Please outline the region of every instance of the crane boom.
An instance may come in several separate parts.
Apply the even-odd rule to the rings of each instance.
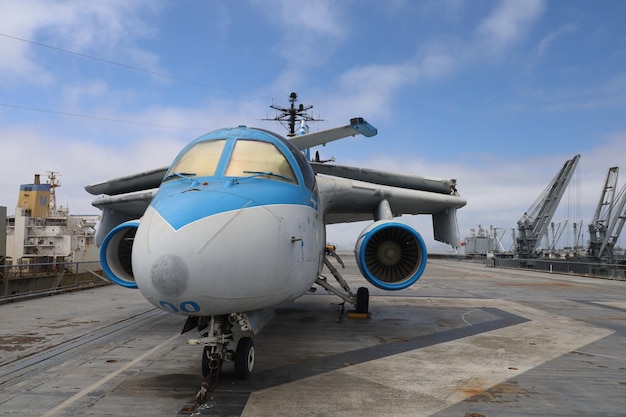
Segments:
[[[624,185],[619,194],[618,200],[619,200],[617,212],[616,210],[617,215],[613,216],[610,223],[606,239],[600,249],[601,256],[606,250],[610,262],[614,262],[614,257],[613,250],[626,221],[626,213],[625,209],[626,203],[626,185]]]
[[[619,167],[611,167],[608,171],[598,205],[592,222],[589,226],[590,238],[588,249],[588,256],[601,260],[614,261],[613,249],[622,230],[626,219],[626,214],[624,211],[626,204],[626,185],[624,185],[616,196]]]
[[[518,222],[518,235],[516,239],[516,253],[518,257],[526,258],[536,256],[536,248],[538,244],[548,231],[548,227],[562,197],[566,188],[570,181],[580,158],[580,155],[576,155],[571,159],[566,161],[561,169],[527,212],[526,211]]]
[[[604,184],[596,210],[592,221],[589,225],[590,239],[588,249],[588,255],[595,258],[601,257],[601,249],[607,237],[607,232],[612,212],[614,208],[615,196],[619,172],[619,167],[610,167],[605,178]]]

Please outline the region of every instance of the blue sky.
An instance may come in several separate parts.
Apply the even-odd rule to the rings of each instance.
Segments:
[[[319,149],[323,157],[335,156],[337,163],[457,179],[459,191],[469,202],[458,214],[462,237],[478,224],[509,229],[533,203],[566,160],[579,153],[582,157],[575,177],[553,221],[591,221],[607,168],[623,164],[626,144],[626,1],[531,0],[519,1],[474,0],[391,1],[359,0],[294,2],[286,0],[195,1],[119,0],[81,2],[75,1],[11,0],[0,2],[0,203],[13,213],[20,184],[31,182],[34,173],[60,172],[62,185],[56,199],[75,213],[96,213],[82,185],[169,164],[182,146],[205,131],[242,124],[285,132],[282,126],[259,119],[275,116],[268,104],[286,105],[289,92],[296,91],[302,104],[315,104],[313,113],[326,121],[311,125],[313,131],[345,124],[352,116],[362,116],[379,129],[378,137],[347,139]],[[353,243],[364,224],[331,227],[328,238],[347,248]],[[428,216],[401,218],[421,230],[429,244],[433,236]]]

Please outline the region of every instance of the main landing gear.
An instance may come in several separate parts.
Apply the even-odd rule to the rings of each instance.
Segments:
[[[329,260],[328,256],[334,257],[341,266],[345,268],[344,263],[334,250],[334,248],[327,246],[325,252],[324,263],[331,273],[335,278],[343,290],[343,292],[339,289],[329,284],[326,277],[320,275],[315,282],[328,291],[336,295],[345,301],[355,306],[355,313],[358,315],[367,316],[369,313],[369,290],[365,287],[359,287],[356,294],[353,293],[345,280]]]

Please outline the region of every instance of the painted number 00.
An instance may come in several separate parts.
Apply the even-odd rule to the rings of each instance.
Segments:
[[[200,311],[200,307],[196,302],[192,301],[187,301],[180,303],[178,307],[172,303],[165,301],[160,301],[159,304],[162,309],[175,313],[181,312],[188,313],[195,313]]]

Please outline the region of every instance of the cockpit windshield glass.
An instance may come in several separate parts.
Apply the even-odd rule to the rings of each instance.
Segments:
[[[226,139],[210,141],[199,142],[194,145],[185,153],[177,161],[170,169],[167,174],[165,180],[174,179],[181,176],[214,176],[220,158],[226,142]]]
[[[229,163],[225,172],[225,176],[240,177],[258,176],[259,177],[288,182],[296,184],[297,180],[293,170],[288,161],[280,150],[273,143],[240,139],[235,144]]]

